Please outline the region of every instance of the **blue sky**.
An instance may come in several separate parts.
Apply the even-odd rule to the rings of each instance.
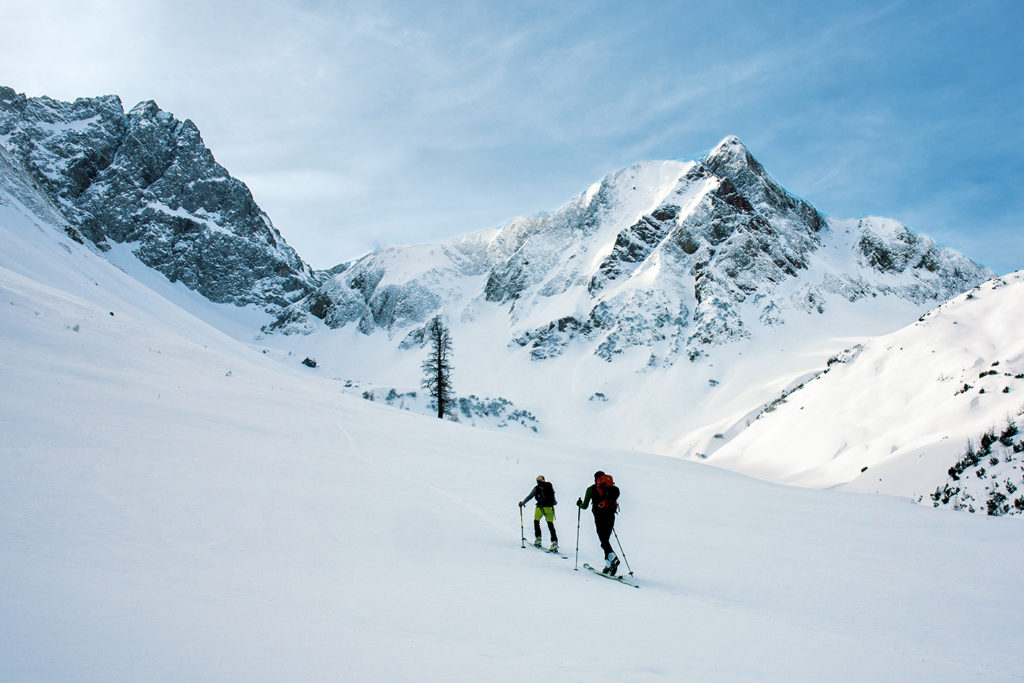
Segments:
[[[459,2],[69,2],[38,0],[5,7],[5,39],[0,46],[0,80],[21,92],[64,99],[114,93],[129,107],[149,98],[177,116],[194,120],[220,163],[245,182],[291,244],[315,267],[328,267],[382,245],[428,242],[500,225],[513,217],[555,209],[607,173],[641,160],[698,158],[727,135],[737,135],[780,183],[829,215],[843,218],[874,215],[893,217],[1002,273],[1024,267],[1024,40],[1024,2],[995,0],[976,2]]]

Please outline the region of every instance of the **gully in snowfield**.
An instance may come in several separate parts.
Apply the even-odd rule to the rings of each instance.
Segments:
[[[577,500],[577,506],[586,510],[591,501],[596,530],[606,561],[603,572],[615,577],[619,564],[619,560],[613,550],[609,540],[614,528],[615,515],[618,508],[619,489],[615,486],[612,477],[599,470],[594,475],[595,484],[587,488],[584,498]]]
[[[534,523],[535,539],[534,546],[541,547],[542,543],[540,520],[542,516],[546,519],[551,541],[549,551],[554,552],[558,549],[556,532],[554,524],[554,507],[557,503],[555,496],[553,485],[545,480],[544,475],[539,475],[536,480],[537,484],[523,501],[519,502],[520,509],[531,499],[535,499],[536,505]]]

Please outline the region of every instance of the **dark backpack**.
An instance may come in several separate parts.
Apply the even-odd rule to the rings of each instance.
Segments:
[[[557,503],[553,486],[550,482],[545,481],[539,483],[544,502],[544,507],[557,505]],[[537,499],[541,499],[539,495]]]

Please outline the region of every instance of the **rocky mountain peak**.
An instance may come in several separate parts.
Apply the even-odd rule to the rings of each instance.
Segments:
[[[267,215],[256,205],[248,188],[217,163],[193,122],[179,120],[152,101],[141,102],[126,113],[118,97],[81,98],[70,104],[46,98],[28,98],[8,88],[0,90],[0,142],[55,204],[69,223],[103,250],[115,243],[130,243],[140,261],[216,302],[259,305],[276,315],[314,290],[313,272],[283,240]]]
[[[750,153],[748,149],[737,136],[731,135],[722,139],[712,150],[706,158],[709,165],[714,166],[721,164],[728,164],[738,167],[754,165],[761,167]]]
[[[764,183],[770,181],[764,168],[736,136],[728,136],[721,141],[708,155],[702,162],[713,172],[720,177],[729,178],[735,185],[747,187],[756,182]]]
[[[736,136],[728,136],[719,143],[702,162],[717,176],[729,179],[739,193],[753,205],[763,211],[793,215],[797,221],[793,225],[801,224],[815,234],[825,225],[825,218],[808,203],[792,195],[774,180],[760,163]]]
[[[155,118],[162,113],[167,117],[172,116],[161,109],[154,100],[147,100],[136,104],[128,113],[129,116],[149,118]]]

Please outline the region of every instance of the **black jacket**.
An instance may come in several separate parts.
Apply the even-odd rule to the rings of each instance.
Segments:
[[[553,486],[550,482],[540,482],[534,487],[529,495],[522,501],[524,504],[531,499],[536,499],[536,505],[539,507],[550,507],[557,504],[555,497]]]

